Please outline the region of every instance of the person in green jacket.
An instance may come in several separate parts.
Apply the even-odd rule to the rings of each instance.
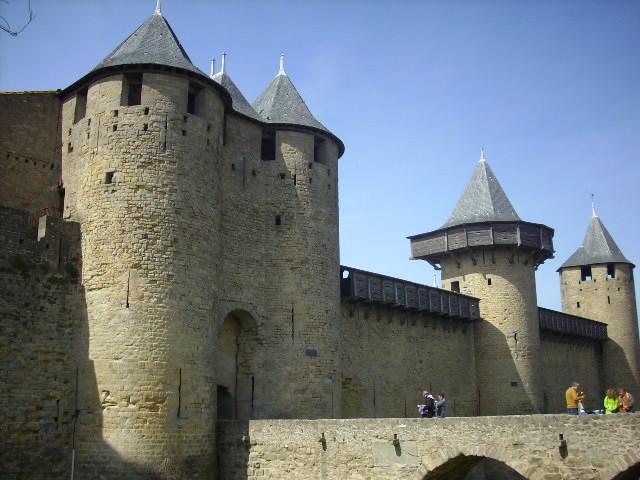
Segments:
[[[618,397],[615,390],[612,387],[606,390],[606,395],[604,399],[604,403],[605,413],[608,414],[617,413],[619,410],[619,404]]]

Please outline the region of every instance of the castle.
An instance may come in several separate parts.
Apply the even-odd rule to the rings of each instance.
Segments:
[[[221,419],[414,417],[422,388],[446,390],[453,416],[506,415],[564,411],[564,389],[578,379],[597,404],[605,386],[624,386],[639,394],[639,345],[632,262],[625,258],[595,211],[582,246],[560,267],[563,313],[537,307],[534,270],[554,254],[552,228],[520,219],[483,155],[447,223],[435,230],[410,237],[412,256],[442,269],[442,289],[340,265],[338,234],[338,160],[345,150],[342,141],[312,115],[281,64],[278,75],[251,105],[224,70],[210,77],[194,66],[159,9],[87,75],[57,92],[8,92],[1,94],[0,185],[1,378],[0,419],[8,446],[0,454],[0,466],[16,478],[68,478],[71,471],[81,478],[211,478],[227,459],[216,455],[216,422]]]

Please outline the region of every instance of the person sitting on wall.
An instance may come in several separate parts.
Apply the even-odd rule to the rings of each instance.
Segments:
[[[623,388],[619,388],[618,392],[619,394],[619,409],[623,412],[631,413],[635,411],[634,406],[634,399],[630,392]]]
[[[437,400],[435,401],[436,415],[437,418],[445,418],[447,415],[447,407],[445,395],[443,392],[442,392],[437,395]]]
[[[580,387],[580,384],[574,381],[571,386],[566,390],[565,394],[567,405],[567,413],[571,415],[578,415],[579,411],[578,405],[586,396]]]
[[[619,404],[617,392],[612,388],[607,389],[604,401],[605,414],[610,414],[619,412]]]

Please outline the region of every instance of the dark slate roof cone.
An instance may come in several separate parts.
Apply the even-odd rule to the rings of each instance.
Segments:
[[[614,263],[627,263],[633,265],[623,254],[611,235],[599,217],[596,213],[594,205],[592,201],[592,215],[591,222],[588,228],[582,244],[562,265],[559,270],[566,267],[583,266],[595,264]]]
[[[484,149],[482,149],[480,160],[474,172],[463,193],[459,199],[453,212],[442,228],[446,228],[458,225],[479,222],[504,221],[520,221],[519,217],[485,158]]]
[[[315,118],[310,111],[299,93],[287,75],[284,69],[284,54],[280,55],[280,66],[279,73],[262,94],[257,98],[253,104],[254,110],[265,120],[270,123],[300,125],[315,128],[330,133],[328,129]]]
[[[226,89],[232,97],[232,106],[235,111],[254,119],[262,120],[244,96],[228,74],[226,72],[226,53],[222,53],[221,71],[215,74],[213,74],[214,66],[212,61],[211,78]]]
[[[113,66],[139,64],[168,66],[182,69],[206,76],[201,70],[194,66],[169,24],[162,14],[160,0],[158,0],[154,14],[126,39],[91,71],[94,71]]]

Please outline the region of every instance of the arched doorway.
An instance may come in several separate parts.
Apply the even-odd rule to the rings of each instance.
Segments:
[[[430,472],[422,480],[526,480],[526,478],[504,463],[494,459],[484,457],[472,456],[458,455]]]
[[[256,322],[250,314],[243,310],[235,310],[227,315],[219,329],[215,357],[217,396],[217,418],[221,420],[236,419],[251,419],[253,415],[255,396],[255,356],[257,340],[257,331]]]

